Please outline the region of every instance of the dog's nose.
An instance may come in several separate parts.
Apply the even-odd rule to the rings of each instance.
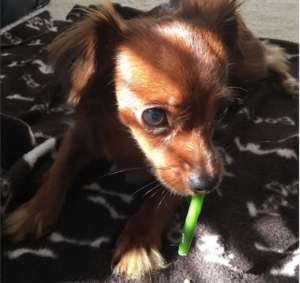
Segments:
[[[218,176],[208,177],[204,177],[196,175],[190,175],[192,176],[188,177],[188,183],[191,190],[196,193],[209,193],[213,191],[219,182],[219,180]]]

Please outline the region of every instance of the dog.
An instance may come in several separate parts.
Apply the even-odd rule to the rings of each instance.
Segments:
[[[256,38],[246,26],[239,12],[240,2],[236,0],[173,0],[131,19],[122,19],[111,3],[107,2],[94,9],[88,9],[84,18],[57,37],[50,47],[50,61],[57,78],[61,80],[68,102],[75,108],[75,121],[64,137],[57,156],[42,185],[34,197],[6,218],[3,231],[17,241],[24,240],[27,235],[42,236],[48,232],[48,228],[56,222],[72,181],[81,169],[96,157],[105,157],[120,168],[147,168],[137,174],[134,170],[125,171],[126,181],[130,183],[143,184],[155,177],[161,183],[157,190],[168,189],[170,193],[163,198],[158,193],[146,200],[139,210],[129,221],[117,241],[113,258],[114,272],[137,280],[152,271],[166,267],[166,263],[161,254],[161,236],[183,196],[191,196],[197,193],[211,193],[222,181],[223,165],[220,155],[213,144],[212,138],[218,121],[226,112],[225,105],[235,98],[231,86],[255,82],[272,76],[277,87],[291,94],[296,93],[297,81],[289,73],[288,62],[283,50]]]

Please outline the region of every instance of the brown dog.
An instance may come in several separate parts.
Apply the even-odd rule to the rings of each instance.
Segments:
[[[171,193],[161,200],[160,193],[148,199],[131,219],[117,241],[114,257],[115,272],[124,274],[131,278],[139,278],[147,273],[164,267],[165,263],[159,251],[161,247],[161,235],[178,204],[180,196],[211,192],[222,179],[222,161],[212,142],[215,124],[224,109],[223,104],[232,99],[231,85],[254,82],[273,74],[276,84],[289,93],[294,93],[297,81],[289,75],[286,56],[280,48],[261,42],[247,29],[238,12],[239,2],[235,0],[184,0],[162,5],[135,19],[123,20],[109,2],[93,10],[89,10],[84,19],[59,36],[51,46],[50,60],[58,77],[63,81],[69,102],[75,106],[75,123],[66,134],[56,159],[40,189],[32,199],[13,212],[5,221],[5,231],[18,241],[25,239],[27,234],[38,236],[45,234],[48,227],[55,223],[72,182],[77,173],[94,158],[103,156],[121,168],[144,167],[150,169],[138,174],[133,171],[127,171],[127,181],[142,184],[154,176],[161,182],[160,190],[168,188]]]

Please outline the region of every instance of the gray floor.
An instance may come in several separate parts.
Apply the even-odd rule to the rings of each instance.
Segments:
[[[299,0],[245,0],[242,9],[242,13],[247,24],[257,36],[281,39],[287,40],[295,42],[299,42]],[[100,3],[96,0],[93,1],[89,0],[51,0],[50,4],[43,8],[49,10],[55,20],[64,20],[66,15],[75,4],[87,5]],[[147,10],[162,2],[162,0],[146,0],[142,1],[132,0],[113,0],[116,2],[138,8]],[[2,30],[4,33],[9,27]],[[33,14],[41,12],[39,11]]]

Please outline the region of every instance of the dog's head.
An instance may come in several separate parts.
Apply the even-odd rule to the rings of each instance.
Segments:
[[[228,76],[228,49],[234,46],[237,36],[236,1],[218,0],[208,5],[208,1],[185,0],[181,3],[175,13],[158,18],[148,16],[125,21],[117,14],[112,5],[107,3],[96,11],[89,12],[85,19],[55,41],[52,47],[51,61],[61,76],[67,74],[67,84],[70,100],[80,104],[82,99],[92,93],[101,100],[116,104],[118,118],[129,130],[151,166],[155,175],[165,186],[177,193],[184,194],[192,194],[196,192],[208,193],[217,186],[222,177],[222,163],[219,155],[212,142],[215,124],[224,109],[224,102],[232,96],[227,86]],[[114,93],[104,94],[105,88],[113,82]],[[115,96],[112,100],[103,97]]]

